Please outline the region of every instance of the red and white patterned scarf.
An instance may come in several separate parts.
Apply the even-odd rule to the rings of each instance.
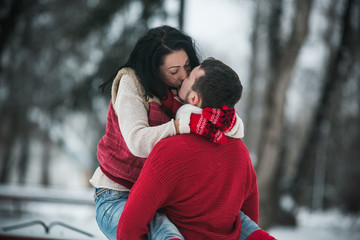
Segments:
[[[204,136],[208,140],[212,142],[219,143],[221,144],[226,143],[227,138],[224,133],[230,131],[235,124],[236,120],[235,109],[224,105],[224,106],[219,109],[217,108],[210,108],[208,107],[203,109],[202,114],[191,114],[190,125],[190,131],[197,134]]]

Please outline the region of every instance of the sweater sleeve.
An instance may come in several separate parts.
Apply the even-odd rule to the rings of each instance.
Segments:
[[[150,155],[143,168],[137,181],[131,190],[129,197],[125,205],[124,210],[119,220],[119,223],[117,229],[117,239],[147,239],[147,234],[149,230],[149,225],[155,214],[155,212],[159,209],[166,198],[167,194],[163,187],[162,183],[158,179],[151,167],[151,163],[152,159]]]
[[[258,189],[255,173],[252,177],[252,184],[250,188],[249,192],[243,203],[241,210],[252,220],[256,223],[258,224],[259,216],[259,198]]]
[[[114,106],[114,109],[118,117],[119,125],[121,132],[128,147],[132,154],[136,156],[145,158],[149,155],[151,150],[158,141],[167,137],[176,135],[176,131],[173,119],[170,121],[161,125],[150,127],[148,116],[148,112],[143,102],[143,97],[139,91],[134,79],[129,75],[123,75],[119,84],[118,90]]]

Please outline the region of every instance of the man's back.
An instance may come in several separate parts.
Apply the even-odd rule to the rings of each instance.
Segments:
[[[192,134],[186,134],[165,139],[159,142],[154,148],[147,160],[138,181],[135,185],[127,204],[132,205],[131,198],[137,199],[137,206],[132,207],[140,210],[128,214],[124,212],[122,217],[127,217],[126,221],[133,221],[134,228],[148,224],[152,218],[153,212],[160,208],[178,228],[186,239],[240,239],[241,225],[239,215],[240,208],[256,223],[258,219],[258,193],[255,173],[251,163],[247,149],[240,139],[228,139],[227,144],[212,144],[202,137]],[[147,234],[147,228],[133,230],[140,231]],[[138,224],[142,217],[146,223]],[[138,196],[138,192],[143,194]]]

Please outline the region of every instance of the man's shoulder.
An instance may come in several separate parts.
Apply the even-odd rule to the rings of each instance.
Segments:
[[[190,144],[189,146],[188,139],[194,138],[190,136],[184,136],[189,134],[185,134],[183,135],[178,135],[164,139],[160,141],[154,146],[147,159],[145,164],[151,166],[154,171],[158,173],[164,172],[176,168],[177,164],[174,164],[186,159],[190,159],[192,155],[192,148]]]
[[[183,134],[172,136],[161,140],[154,146],[160,146],[168,148],[173,148],[175,149],[179,147],[180,146],[189,145],[187,144],[192,143],[197,136],[195,134],[191,134],[191,133],[189,134]]]
[[[170,149],[173,151],[177,150],[182,151],[190,150],[196,148],[212,149],[216,149],[221,150],[219,149],[225,148],[223,149],[230,148],[241,149],[246,148],[245,144],[243,143],[241,139],[231,138],[228,137],[226,144],[220,144],[211,142],[202,136],[192,133],[182,134],[166,138],[158,142],[157,146],[163,148]]]
[[[195,134],[190,133],[188,134],[182,134],[173,136],[160,140],[154,147],[152,151],[156,150],[158,153],[158,151],[163,152],[170,152],[174,154],[184,154],[187,152],[191,152],[194,147],[206,145],[210,143],[204,138],[200,136]]]
[[[172,143],[174,142],[179,143],[183,142],[184,143],[195,144],[193,143],[202,144],[207,144],[210,142],[204,138],[204,137],[197,134],[191,133],[187,133],[185,134],[181,134],[169,137],[162,140],[159,142],[168,143]]]

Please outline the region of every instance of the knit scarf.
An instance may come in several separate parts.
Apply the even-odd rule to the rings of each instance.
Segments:
[[[167,92],[167,97],[165,100],[161,100],[162,105],[161,106],[170,118],[174,118],[177,111],[183,104],[179,97],[176,89],[169,89],[168,87]]]
[[[203,109],[202,114],[191,114],[190,121],[190,128],[191,132],[204,136],[209,141],[217,143],[222,144],[226,143],[227,138],[224,133],[230,131],[235,124],[236,120],[235,109],[231,108],[225,105],[219,109],[217,108],[211,108],[207,107]]]

